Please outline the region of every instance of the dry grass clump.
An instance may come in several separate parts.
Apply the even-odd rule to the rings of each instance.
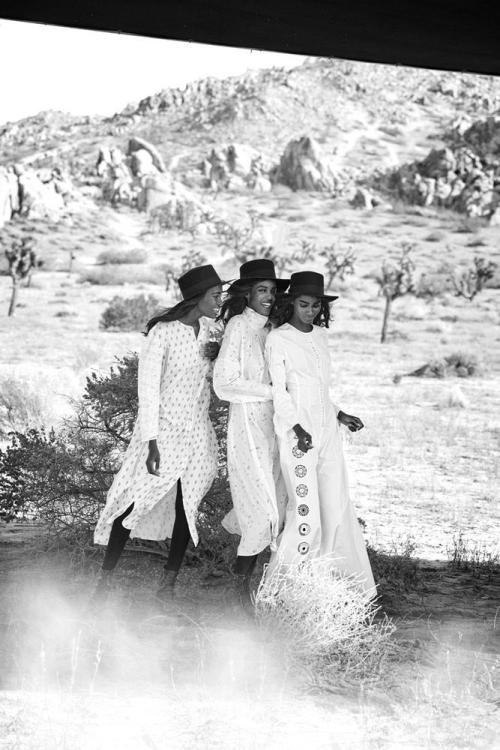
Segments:
[[[265,576],[257,591],[255,603],[258,620],[279,638],[286,656],[295,667],[308,674],[310,686],[333,689],[352,680],[375,680],[380,675],[384,664],[394,653],[396,646],[391,637],[395,630],[394,624],[387,617],[381,617],[379,607],[361,588],[359,582],[355,578],[334,574],[334,560],[330,555],[296,565],[282,566]]]
[[[484,575],[489,578],[500,573],[500,556],[488,550],[485,545],[479,545],[469,540],[464,536],[461,530],[452,538],[452,546],[447,550],[452,567],[458,570],[470,571],[474,577],[480,577]]]
[[[104,250],[98,255],[97,262],[100,264],[116,265],[125,264],[139,264],[145,262],[147,254],[143,249],[137,248],[128,250],[112,249]]]

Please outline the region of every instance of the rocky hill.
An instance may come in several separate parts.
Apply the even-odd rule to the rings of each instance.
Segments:
[[[168,89],[155,93],[109,118],[74,117],[58,112],[44,112],[0,127],[0,223],[17,213],[43,215],[45,203],[51,216],[62,208],[67,196],[107,199],[149,207],[154,190],[168,196],[185,189],[199,193],[209,188],[267,191],[280,182],[293,189],[321,190],[339,196],[356,187],[389,188],[401,198],[429,203],[428,191],[422,200],[419,189],[394,188],[396,178],[374,181],[374,175],[398,173],[403,165],[424,163],[431,150],[449,147],[450,132],[468,135],[469,160],[489,161],[489,147],[481,135],[489,119],[500,111],[500,80],[493,77],[395,67],[319,58],[309,60],[292,70],[270,69],[221,80],[209,78],[190,83],[182,89]],[[147,145],[132,165],[131,139]],[[465,199],[454,204],[459,210],[470,203]],[[144,166],[154,150],[150,171]],[[411,175],[420,174],[419,167],[410,167]],[[429,178],[425,165],[421,177]],[[491,142],[498,148],[498,134]],[[448,170],[456,170],[455,161]],[[158,171],[165,173],[159,181]]]

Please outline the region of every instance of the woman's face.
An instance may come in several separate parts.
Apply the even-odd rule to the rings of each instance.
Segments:
[[[305,325],[312,325],[316,316],[320,313],[321,307],[321,300],[320,298],[307,295],[300,295],[293,300],[293,317]]]
[[[202,316],[205,316],[211,318],[215,318],[219,312],[221,305],[222,289],[221,285],[217,285],[208,290],[198,303],[198,307]]]
[[[253,285],[247,300],[248,306],[258,313],[268,317],[270,313],[275,300],[276,292],[276,283],[270,280],[268,281],[260,281]]]

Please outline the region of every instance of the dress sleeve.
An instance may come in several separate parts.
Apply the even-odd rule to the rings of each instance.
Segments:
[[[242,368],[242,327],[236,315],[227,325],[218,356],[215,362],[213,376],[213,384],[215,392],[219,398],[234,403],[252,403],[272,400],[271,385],[245,378]]]
[[[274,419],[277,432],[282,433],[286,432],[292,429],[299,421],[293,400],[286,388],[286,377],[285,356],[284,351],[278,339],[273,335],[269,335],[266,342],[265,353],[272,383],[272,389],[274,410],[275,414]]]
[[[138,393],[139,405],[138,416],[141,440],[145,442],[158,437],[159,430],[160,381],[164,362],[168,354],[166,325],[156,324],[144,340],[139,358],[138,373]]]

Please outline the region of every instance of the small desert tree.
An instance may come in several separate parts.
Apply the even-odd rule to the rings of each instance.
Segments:
[[[466,270],[459,274],[452,275],[450,280],[453,286],[454,295],[458,297],[463,297],[471,302],[477,294],[481,292],[486,282],[493,277],[497,265],[492,261],[487,262],[485,258],[476,255],[473,260],[473,267]]]
[[[340,281],[344,281],[345,277],[354,274],[354,263],[357,258],[350,247],[344,252],[338,251],[335,245],[326,246],[321,252],[320,255],[325,258],[325,263],[327,275],[326,282],[326,290],[330,289],[334,279],[338,278]]]
[[[303,264],[310,260],[314,260],[318,253],[317,246],[313,243],[307,240],[300,240],[300,249],[294,251],[292,255],[292,261],[296,262],[299,264]]]
[[[23,279],[28,287],[31,282],[31,277],[34,270],[42,265],[43,261],[37,258],[33,241],[25,238],[19,242],[16,241],[12,242],[10,249],[6,249],[5,253],[9,266],[9,273],[12,279],[12,286],[11,297],[8,312],[8,316],[13,316],[17,301],[18,292],[20,284]]]
[[[403,243],[401,254],[395,263],[387,260],[383,262],[380,274],[376,277],[376,281],[380,288],[379,292],[385,299],[385,307],[380,342],[384,343],[386,339],[387,327],[392,304],[394,300],[407,294],[413,293],[415,288],[414,281],[414,274],[415,266],[410,256],[415,246],[410,243]]]
[[[257,212],[253,211],[247,211],[248,220],[246,223],[236,224],[232,224],[222,219],[213,218],[211,225],[219,243],[222,247],[223,253],[228,250],[232,252],[236,260],[240,263],[245,262],[250,254],[249,247],[257,232],[261,223],[261,219]]]

